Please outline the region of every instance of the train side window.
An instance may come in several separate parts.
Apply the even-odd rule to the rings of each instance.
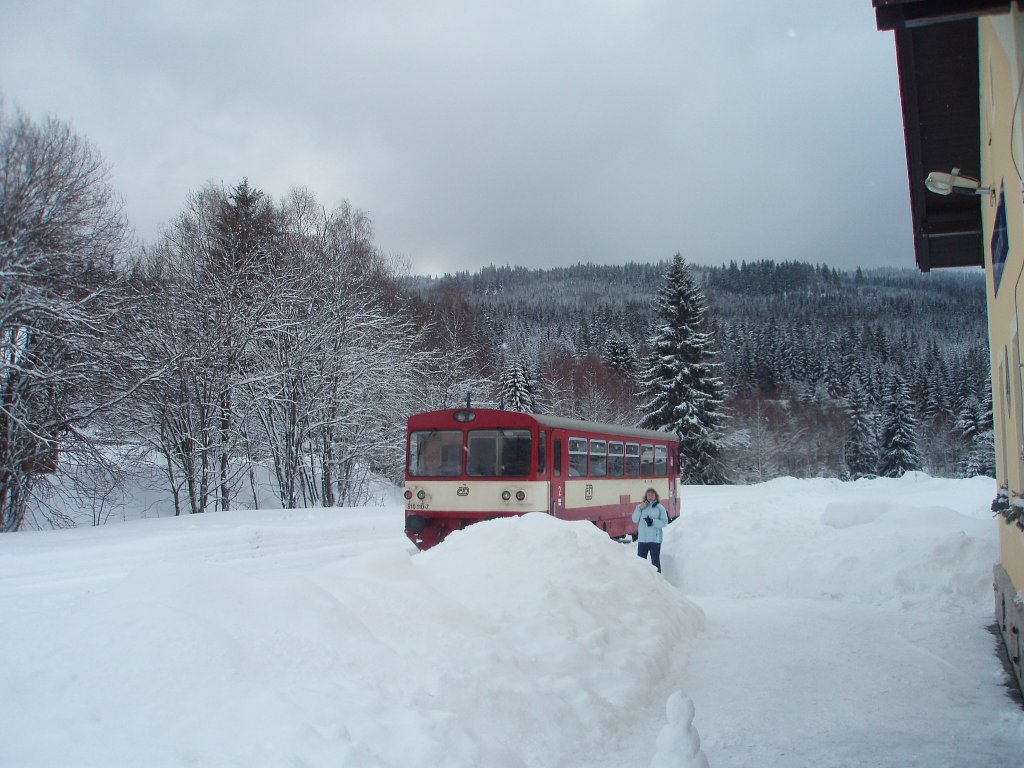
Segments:
[[[632,477],[638,477],[640,474],[640,462],[639,445],[630,443],[625,445],[625,463],[626,475]]]
[[[604,477],[607,473],[607,454],[606,441],[602,440],[590,440],[590,475],[596,477]]]
[[[554,473],[556,477],[562,477],[562,440],[559,438],[555,438],[553,446],[553,450],[554,456],[553,460],[554,468]]]
[[[547,439],[546,432],[542,430],[540,433],[540,437],[538,445],[538,458],[537,475],[544,475],[547,470]]]
[[[610,442],[608,446],[608,476],[621,477],[624,473],[624,447],[623,443],[617,442]]]
[[[587,442],[585,438],[570,437],[568,442],[569,462],[569,477],[581,477],[586,476],[588,455]]]
[[[644,444],[641,449],[641,474],[644,476],[650,476],[654,474],[654,446]]]
[[[654,473],[659,476],[663,476],[667,474],[667,447],[658,445],[654,449]]]

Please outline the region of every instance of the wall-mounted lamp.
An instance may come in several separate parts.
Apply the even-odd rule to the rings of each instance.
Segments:
[[[933,172],[929,173],[925,181],[926,188],[933,193],[944,195],[950,195],[951,193],[973,195],[987,195],[994,200],[995,190],[990,187],[981,187],[979,180],[966,176],[961,176],[959,168],[953,168],[951,173]]]

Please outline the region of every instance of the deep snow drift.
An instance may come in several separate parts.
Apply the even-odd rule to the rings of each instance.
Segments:
[[[778,480],[752,487],[683,488],[684,516],[667,529],[662,578],[628,546],[610,541],[587,523],[563,523],[541,515],[475,525],[427,553],[414,553],[402,534],[398,505],[341,510],[261,511],[143,520],[96,528],[0,536],[0,610],[8,652],[0,669],[0,762],[14,766],[695,766],[797,766],[949,766],[1015,764],[1024,749],[1024,712],[1009,698],[991,634],[991,566],[997,556],[992,480],[940,480],[914,474],[897,481]]]

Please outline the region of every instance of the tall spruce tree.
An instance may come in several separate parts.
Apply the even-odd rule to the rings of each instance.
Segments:
[[[911,402],[907,385],[900,377],[893,379],[884,408],[883,424],[880,447],[879,475],[888,477],[900,477],[908,471],[920,470],[922,466],[922,459],[918,445],[918,438],[913,406]]]
[[[961,469],[963,476],[970,477],[981,475],[995,477],[994,432],[991,385],[985,387],[982,393],[983,401],[974,395],[965,398],[960,410],[954,429],[969,443],[970,447]]]
[[[639,375],[644,399],[642,426],[676,434],[680,437],[680,469],[685,482],[697,484],[712,484],[724,482],[725,478],[721,455],[723,384],[715,374],[711,336],[705,329],[706,300],[680,253],[676,254],[665,273],[663,286],[655,299],[654,310],[659,324],[651,340],[652,354]]]
[[[502,400],[506,409],[526,413],[536,412],[536,402],[532,375],[526,362],[521,359],[511,359],[506,366],[501,378]]]
[[[854,378],[850,385],[850,392],[847,398],[847,412],[851,421],[844,446],[844,459],[846,471],[850,479],[856,479],[874,473],[878,463],[877,442],[875,428],[875,415],[863,386],[859,378]]]

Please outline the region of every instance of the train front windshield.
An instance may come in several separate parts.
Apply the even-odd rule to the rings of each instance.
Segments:
[[[471,430],[468,434],[467,474],[471,476],[496,477],[526,477],[530,472],[532,440],[529,430],[502,430]]]
[[[529,430],[515,429],[469,430],[471,431],[445,430],[418,431],[410,433],[408,465],[408,472],[411,477],[459,477],[462,473],[463,438],[465,433],[466,475],[473,477],[526,477],[531,473],[532,437]]]
[[[458,430],[432,430],[428,431],[414,432],[410,435],[408,463],[409,475],[413,477],[457,477],[461,475],[461,462],[463,438],[463,432]]]

